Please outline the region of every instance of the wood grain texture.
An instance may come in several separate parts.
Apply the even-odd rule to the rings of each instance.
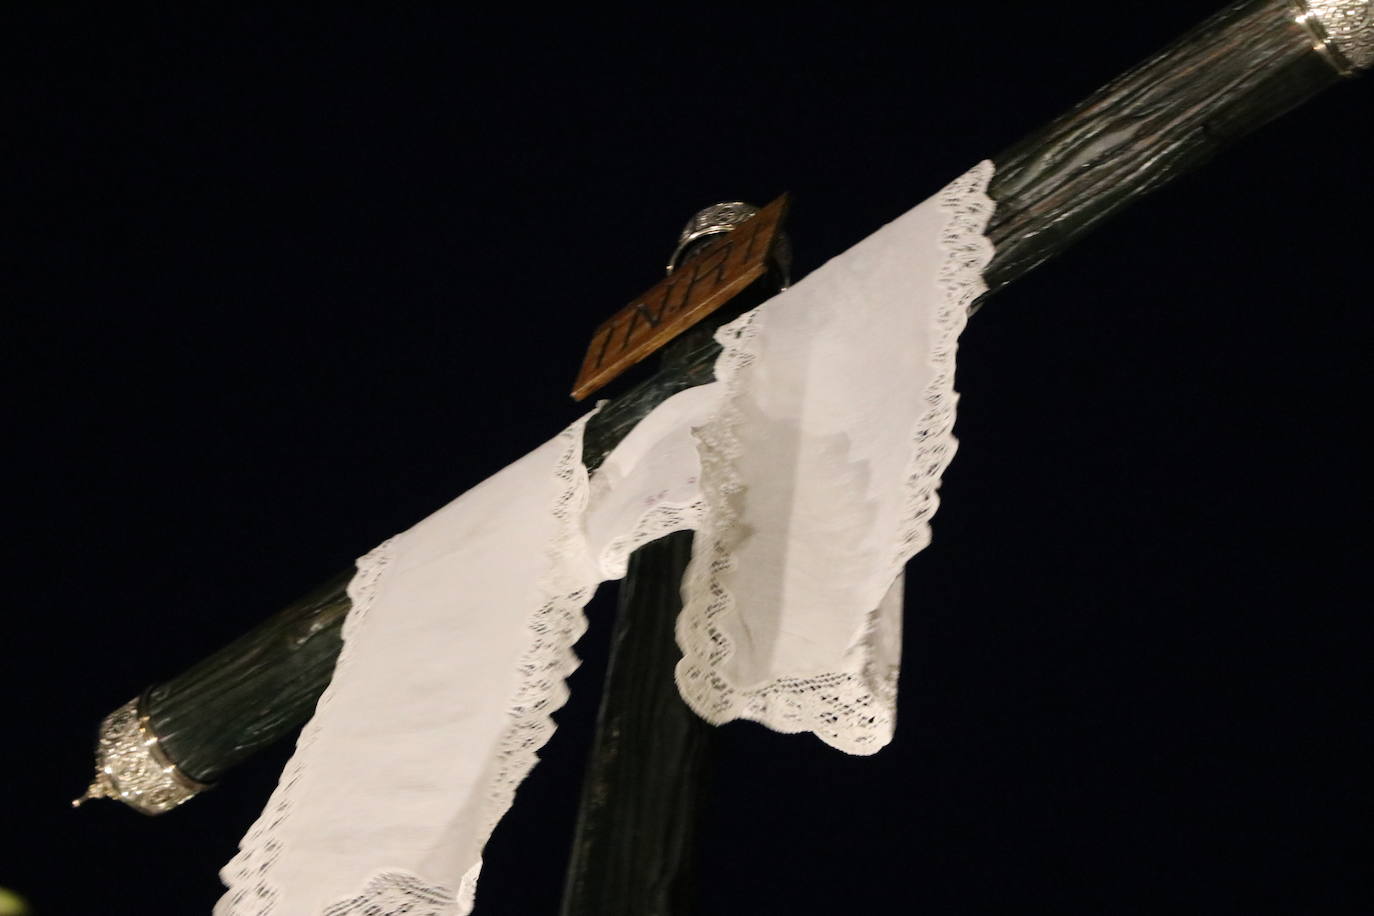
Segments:
[[[679,532],[646,545],[632,556],[621,593],[595,738],[585,775],[561,912],[562,916],[668,916],[693,912],[697,828],[709,783],[714,729],[694,714],[680,698],[672,674],[680,654],[673,634],[681,603],[678,585],[691,557],[692,532]]]
[[[165,752],[185,774],[202,783],[215,783],[226,771],[303,723],[311,714],[331,675],[341,647],[341,626],[351,606],[346,590],[352,570],[338,575],[174,679],[151,688],[144,697],[144,708]]]
[[[990,294],[1026,274],[1129,205],[1202,164],[1226,146],[1341,80],[1340,74],[1314,49],[1311,35],[1297,23],[1286,0],[1251,0],[1227,7],[1186,34],[1178,42],[1104,86],[1086,100],[994,158],[996,169],[988,194],[998,203],[986,233],[997,249],[985,273]]]

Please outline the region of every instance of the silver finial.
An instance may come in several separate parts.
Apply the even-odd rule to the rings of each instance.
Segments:
[[[676,267],[679,259],[689,245],[700,238],[730,232],[737,226],[759,212],[759,208],[744,202],[731,201],[714,204],[701,210],[690,219],[680,234],[678,244],[669,260],[666,271],[670,275]]]
[[[714,204],[703,209],[693,216],[684,227],[680,234],[678,243],[667,264],[666,273],[671,275],[678,265],[683,254],[692,243],[704,237],[727,233],[757,214],[761,208],[739,201],[730,201]],[[780,275],[781,289],[786,289],[790,282],[791,256],[790,241],[786,233],[779,233],[773,247],[771,258]]]
[[[95,778],[85,794],[71,803],[76,808],[89,799],[108,798],[120,801],[144,814],[157,815],[173,809],[208,787],[186,776],[166,757],[140,708],[140,700],[135,698],[108,715],[102,723],[98,741]]]
[[[1374,0],[1294,0],[1298,13],[1295,20],[1312,34],[1315,48],[1326,57],[1341,72],[1347,75],[1374,66]]]

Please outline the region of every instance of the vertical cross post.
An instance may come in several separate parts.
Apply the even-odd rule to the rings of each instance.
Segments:
[[[682,605],[679,587],[691,557],[693,532],[681,531],[644,545],[631,556],[620,592],[597,724],[584,780],[560,916],[684,916],[694,913],[697,837],[712,769],[714,729],[688,708],[678,693],[673,673],[680,656],[674,629]],[[677,388],[711,381],[715,328],[771,297],[785,282],[786,254],[772,268],[733,298],[729,305],[679,336],[664,350],[657,379],[674,379],[639,387],[643,397],[657,401],[666,398],[665,384]],[[585,460],[591,469],[605,455],[598,442],[606,432],[615,433],[614,413],[606,415],[607,430],[589,425]],[[686,248],[684,262],[694,253]]]
[[[694,911],[696,834],[709,778],[714,730],[694,714],[678,696],[672,673],[679,655],[673,629],[681,604],[678,585],[690,559],[692,532],[677,532],[644,546],[632,556],[621,591],[596,733],[585,778],[560,916],[683,916]]]

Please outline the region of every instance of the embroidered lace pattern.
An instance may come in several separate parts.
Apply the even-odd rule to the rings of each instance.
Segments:
[[[871,644],[877,621],[870,612],[862,647],[864,661],[858,673],[840,671],[803,678],[780,677],[747,691],[731,684],[721,670],[735,649],[720,623],[735,612],[735,602],[725,582],[734,565],[733,548],[741,536],[738,501],[742,483],[734,465],[741,451],[736,431],[740,422],[738,403],[744,370],[756,359],[755,341],[766,320],[767,303],[717,331],[723,350],[714,371],[724,390],[721,410],[698,434],[706,510],[683,586],[688,599],[676,627],[682,657],[675,678],[685,702],[714,725],[742,717],[787,734],[808,730],[828,744],[851,754],[871,754],[889,742],[895,722],[896,666],[876,665]],[[957,395],[953,388],[957,339],[966,322],[968,309],[986,289],[981,274],[993,249],[982,233],[994,205],[984,193],[994,167],[984,161],[943,189],[937,200],[947,219],[940,240],[944,256],[938,276],[939,299],[935,313],[936,333],[929,357],[934,374],[924,395],[928,408],[914,432],[904,490],[904,510],[900,530],[894,532],[891,577],[899,575],[904,563],[930,542],[930,520],[938,506],[937,487],[957,445],[952,433]]]
[[[914,434],[911,458],[907,473],[902,530],[898,534],[893,562],[893,576],[914,555],[930,543],[930,521],[939,505],[937,489],[958,445],[953,434],[957,396],[954,388],[955,358],[958,338],[965,326],[970,309],[987,288],[981,274],[993,255],[993,246],[982,233],[995,205],[984,193],[993,173],[993,163],[984,161],[945,187],[938,196],[939,205],[948,217],[940,239],[944,256],[937,281],[941,291],[936,314],[937,336],[929,359],[936,372],[925,394],[929,408]]]
[[[510,721],[497,749],[495,775],[488,789],[481,834],[484,843],[513,802],[515,791],[538,760],[538,752],[548,741],[556,728],[550,716],[567,702],[569,695],[565,680],[580,664],[573,647],[586,631],[587,623],[583,610],[600,580],[588,566],[573,559],[581,557],[580,523],[588,501],[588,475],[582,463],[582,431],[590,413],[561,434],[557,476],[561,489],[551,512],[558,521],[558,532],[549,549],[548,568],[541,582],[541,592],[548,597],[528,622],[531,640],[519,664],[520,686],[510,705]],[[465,916],[472,910],[480,864],[480,860],[463,876],[458,893],[456,916]]]
[[[583,609],[599,581],[589,563],[583,562],[578,526],[588,499],[587,473],[581,462],[582,431],[589,414],[560,434],[556,475],[560,489],[551,511],[557,522],[557,534],[548,549],[548,565],[540,586],[546,600],[529,618],[530,641],[519,663],[520,684],[509,706],[509,720],[495,755],[494,776],[487,787],[481,835],[483,844],[512,803],[515,791],[537,761],[537,754],[556,728],[550,715],[567,702],[566,679],[580,663],[571,648],[587,629]],[[241,849],[221,873],[228,890],[214,909],[217,916],[270,916],[277,896],[272,879],[273,865],[282,847],[281,832],[291,813],[293,789],[302,778],[319,728],[320,711],[330,703],[334,685],[347,678],[350,642],[363,634],[376,591],[391,557],[389,540],[360,559],[348,592],[353,605],[344,626],[344,643],[330,687],[322,695],[316,715],[303,731],[296,751],[263,813],[242,842]],[[462,876],[457,892],[403,870],[385,869],[374,875],[356,895],[328,905],[320,916],[465,916],[472,911],[481,859]]]
[[[321,727],[322,711],[331,704],[336,685],[344,679],[349,665],[349,645],[364,631],[378,586],[391,558],[391,543],[389,539],[357,561],[357,571],[347,590],[352,605],[343,626],[343,645],[330,685],[318,701],[316,714],[301,732],[297,746],[263,812],[245,836],[238,852],[222,870],[221,877],[228,890],[214,908],[215,916],[268,916],[274,911],[277,892],[272,880],[273,867],[282,847],[281,832],[291,812],[294,790],[304,774],[311,746],[315,743]],[[411,910],[419,915],[424,910]]]
[[[603,576],[608,580],[618,580],[625,576],[630,555],[644,545],[672,533],[699,527],[706,508],[705,500],[699,498],[688,503],[662,503],[654,506],[640,516],[633,530],[628,534],[612,540],[601,552],[599,564]]]
[[[407,872],[387,872],[378,875],[369,881],[358,896],[329,905],[321,916],[446,916],[453,911],[455,900],[451,893],[442,887],[428,884]]]

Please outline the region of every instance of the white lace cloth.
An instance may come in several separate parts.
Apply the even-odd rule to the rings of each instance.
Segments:
[[[554,728],[548,716],[566,701],[565,678],[578,664],[571,647],[586,628],[581,609],[600,580],[623,576],[628,555],[643,543],[684,527],[698,530],[677,633],[683,655],[676,678],[685,701],[710,722],[749,718],[780,731],[808,731],[849,753],[872,753],[891,740],[899,652],[902,566],[928,539],[939,479],[954,451],[954,350],[969,305],[984,289],[980,276],[992,250],[981,234],[992,206],[984,194],[993,166],[985,162],[786,292],[722,329],[716,383],[673,396],[636,427],[589,481],[580,460],[583,420],[359,561],[337,670],[264,812],[221,874],[229,889],[216,907],[216,916],[460,916],[471,912],[483,846]]]
[[[808,731],[849,754],[873,753],[891,739],[900,644],[901,572],[906,560],[928,543],[940,477],[953,455],[955,348],[971,302],[985,289],[980,276],[992,249],[981,233],[992,208],[984,193],[993,167],[983,163],[919,206],[823,266],[800,283],[721,331],[724,351],[715,368],[723,403],[699,433],[706,510],[697,535],[677,633],[684,656],[676,671],[683,699],[711,723],[748,718],[783,732]]]

